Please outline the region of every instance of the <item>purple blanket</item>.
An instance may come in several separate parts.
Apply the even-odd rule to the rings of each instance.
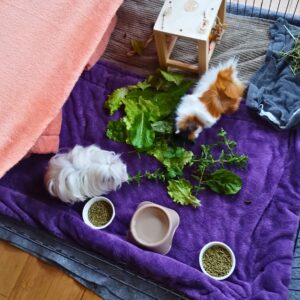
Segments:
[[[145,180],[140,188],[135,184],[124,184],[120,190],[109,195],[116,207],[116,219],[107,229],[96,231],[91,229],[83,223],[81,216],[82,203],[71,207],[48,195],[43,184],[43,177],[49,156],[33,156],[24,160],[12,169],[0,182],[0,213],[10,216],[27,224],[44,229],[63,239],[71,239],[84,246],[116,260],[126,263],[143,275],[151,278],[156,281],[193,299],[285,299],[290,278],[294,238],[300,213],[300,170],[297,160],[300,156],[300,130],[281,132],[275,130],[242,105],[239,111],[233,115],[225,117],[213,128],[205,131],[191,150],[198,152],[200,142],[212,142],[221,126],[227,131],[230,137],[238,142],[238,151],[249,156],[249,166],[246,172],[241,172],[244,184],[243,188],[237,196],[223,196],[210,192],[203,192],[198,195],[202,201],[202,206],[198,208],[179,206],[170,200],[163,185]],[[103,104],[109,93],[116,88],[137,82],[140,78],[107,63],[98,63],[92,70],[83,74],[77,83],[63,110],[63,125],[61,135],[61,148],[70,148],[77,144],[87,145],[98,144],[103,148],[123,153],[122,157],[128,166],[129,173],[133,174],[140,170],[152,170],[160,165],[155,159],[142,154],[140,158],[132,152],[132,147],[107,140],[105,133],[106,124],[111,118],[103,108]],[[180,214],[181,222],[175,234],[172,250],[165,256],[140,249],[126,240],[131,217],[137,205],[146,199],[176,210]],[[219,282],[209,278],[200,271],[198,260],[199,251],[204,244],[215,239],[227,243],[234,250],[237,260],[237,267],[233,275],[227,280]]]

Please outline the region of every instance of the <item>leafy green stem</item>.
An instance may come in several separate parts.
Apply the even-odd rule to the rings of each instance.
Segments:
[[[153,180],[165,182],[168,179],[165,173],[159,169],[152,172],[147,171],[144,173],[138,172],[137,174],[130,176],[128,181],[131,182],[137,182],[139,186],[141,181],[144,177],[145,178],[149,180]]]

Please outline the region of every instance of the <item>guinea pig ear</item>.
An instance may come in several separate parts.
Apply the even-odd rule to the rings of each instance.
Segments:
[[[217,79],[216,84],[217,82],[217,88],[223,90],[223,92],[226,88],[229,80],[230,81],[231,81],[233,73],[233,70],[231,66],[228,67],[224,69],[222,69],[218,72]]]

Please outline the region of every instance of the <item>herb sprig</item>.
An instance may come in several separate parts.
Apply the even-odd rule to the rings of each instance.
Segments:
[[[203,185],[205,185],[206,181],[209,177],[206,172],[213,168],[218,167],[222,169],[225,169],[227,165],[243,169],[247,166],[248,158],[246,155],[242,155],[234,152],[236,146],[236,142],[228,138],[227,133],[222,127],[217,136],[221,139],[217,142],[212,144],[202,144],[200,157],[193,159],[192,163],[197,164],[197,168],[198,174],[193,176],[198,182],[197,190],[201,190]],[[217,147],[223,147],[218,157],[216,159],[211,151]]]
[[[164,171],[162,171],[159,169],[152,172],[148,171],[147,171],[143,174],[140,172],[132,176],[129,176],[128,182],[137,182],[139,186],[140,184],[142,179],[145,178],[149,180],[161,181],[164,182],[167,180],[167,176]]]
[[[294,41],[294,46],[288,51],[283,51],[279,52],[280,55],[290,61],[290,68],[293,73],[295,76],[300,74],[300,33],[297,33],[297,35],[292,34],[292,33],[285,24],[284,26],[285,28]]]
[[[242,182],[239,176],[227,169],[227,166],[243,169],[247,166],[248,158],[246,155],[235,153],[236,142],[228,138],[226,131],[222,128],[217,135],[220,139],[216,142],[211,144],[202,144],[199,157],[193,156],[188,165],[191,167],[192,177],[197,181],[192,190],[196,193],[207,188],[209,188],[215,192],[227,195],[232,195],[238,193],[242,186]],[[184,185],[186,189],[188,181],[181,176],[175,176],[177,179],[170,175],[167,170],[158,169],[153,172],[146,171],[144,174],[140,172],[130,177],[129,182],[136,181],[139,185],[143,178],[157,181],[168,182],[168,193],[176,203],[176,193],[172,190],[177,189],[179,185],[183,186],[183,179],[185,180]],[[221,149],[219,155],[215,156],[212,151],[216,148]],[[193,204],[200,205],[200,202],[193,201]],[[183,200],[177,202],[184,205]],[[192,200],[192,195],[189,196]]]

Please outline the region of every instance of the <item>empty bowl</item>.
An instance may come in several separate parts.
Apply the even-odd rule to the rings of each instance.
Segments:
[[[115,216],[115,209],[113,203],[107,198],[100,196],[102,197],[95,197],[89,200],[85,205],[82,212],[82,217],[85,223],[89,226],[94,229],[103,229],[110,225],[113,220]]]
[[[148,201],[143,201],[137,208],[131,220],[130,227],[130,237],[133,242],[149,250],[157,252],[161,254],[167,254],[171,248],[174,234],[179,224],[179,217],[177,213],[173,210],[168,208]]]

